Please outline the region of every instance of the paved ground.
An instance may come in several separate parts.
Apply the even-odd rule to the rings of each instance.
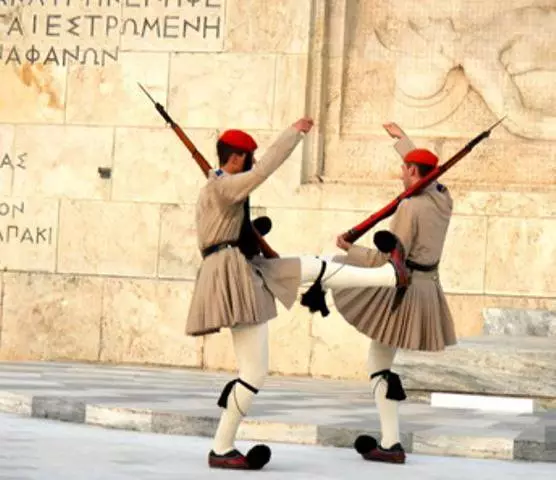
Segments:
[[[236,472],[212,470],[206,466],[206,453],[211,443],[207,438],[173,436],[136,432],[108,430],[95,427],[19,417],[11,414],[0,414],[0,480],[57,480],[62,479],[97,480],[161,480],[246,478],[246,472]],[[271,444],[273,459],[262,472],[247,472],[250,479],[287,480],[386,478],[393,480],[487,480],[554,480],[556,473],[556,464],[492,460],[452,458],[412,455],[406,465],[386,465],[364,462],[352,449],[284,444]],[[248,446],[245,442],[238,442],[240,448]]]
[[[220,391],[232,375],[175,369],[120,367],[65,363],[5,363],[0,363],[0,410],[25,415],[149,432],[188,435],[212,436],[220,411],[216,404]],[[378,416],[366,382],[329,381],[300,378],[271,377],[256,399],[248,421],[240,430],[240,439],[345,447],[351,446],[358,433],[377,434],[379,429]],[[482,411],[433,408],[426,404],[402,402],[400,406],[402,438],[405,449],[417,453],[505,459],[521,459],[556,462],[556,412],[540,412],[536,414],[487,413]]]

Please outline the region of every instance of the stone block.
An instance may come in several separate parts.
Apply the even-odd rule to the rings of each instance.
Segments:
[[[544,296],[553,296],[556,291],[556,277],[554,273],[556,266],[556,247],[553,240],[556,234],[556,219],[490,218],[488,223],[487,246],[487,261],[485,281],[485,291],[489,294],[502,294]]]
[[[311,334],[311,319],[312,315],[307,309],[296,302],[291,310],[286,310],[277,300],[278,312],[278,317],[269,322],[269,340],[270,372],[281,375],[299,375],[308,376],[310,369],[311,351],[313,340]]]
[[[521,296],[501,296],[479,295],[453,295],[447,294],[447,300],[455,322],[457,337],[463,337],[476,336],[486,333],[483,329],[485,324],[483,311],[489,309],[507,310],[511,309],[530,310],[556,310],[556,299],[552,298],[540,298]]]
[[[5,360],[37,360],[41,361],[58,360],[80,360],[97,361],[99,348],[102,288],[102,280],[94,278],[37,274],[5,273],[2,321],[2,344],[0,350],[0,359]]]
[[[58,224],[59,201],[54,199],[45,199],[31,198],[25,199],[10,197],[0,198],[0,267],[13,270],[45,271],[54,272],[56,263],[56,255]]]
[[[26,156],[21,157],[25,152],[16,152],[14,147],[15,127],[11,125],[0,125],[0,190],[5,195],[10,195],[12,187],[12,180],[14,173],[17,169],[21,169],[25,167]]]
[[[103,303],[102,338],[100,359],[105,362],[187,366],[196,367],[201,365],[203,338],[188,337],[184,333],[192,286],[191,282],[165,282],[153,280],[135,280],[107,279],[104,286]]]
[[[276,90],[274,100],[272,123],[273,130],[281,130],[290,125],[305,114],[305,106],[307,91],[308,55],[278,55],[276,61]]]
[[[164,105],[166,104],[169,58],[167,53],[128,53],[120,53],[118,61],[105,66],[73,65],[69,66],[66,118],[68,124],[76,123],[81,124],[133,126],[161,126],[164,122],[151,102],[138,86],[139,81],[156,101]]]
[[[345,137],[335,138],[328,142],[325,152],[324,176],[328,179],[336,181],[345,181],[356,184],[362,183],[380,185],[383,189],[385,183],[393,186],[400,192],[404,190],[400,177],[402,160],[394,148],[394,142],[385,135],[378,137],[370,136],[366,139]],[[435,149],[431,142],[418,138],[413,141],[424,148]],[[355,186],[351,188],[359,188],[359,185]]]
[[[187,435],[194,436],[213,437],[216,431],[218,424],[218,418],[206,417],[197,417],[174,413],[162,413],[154,412],[152,420],[152,431],[156,433],[176,435]]]
[[[117,429],[147,432],[151,431],[153,415],[150,411],[142,411],[95,405],[86,405],[84,423]]]
[[[227,23],[225,45],[226,51],[241,52],[273,52],[295,54],[301,54],[308,52],[312,8],[308,4],[294,0],[285,0],[278,2],[261,2],[257,0],[227,0],[226,4],[227,16]]]
[[[195,203],[201,186],[206,182],[205,177],[185,146],[171,129],[117,128],[116,132],[112,199],[119,201],[131,201],[161,203]],[[216,148],[217,133],[213,130],[194,130],[185,132],[196,147],[213,167],[217,167]],[[180,119],[175,116],[175,121],[180,123]]]
[[[337,311],[331,309],[331,313],[327,318],[322,318],[319,312],[313,316],[311,334],[312,342],[310,375],[330,378],[359,379],[363,380],[367,378],[367,362],[370,339],[356,330],[341,317]],[[329,295],[327,300],[330,309],[333,305]]]
[[[112,128],[98,128],[71,126],[17,126],[15,134],[15,150],[27,153],[26,170],[17,170],[14,177],[13,194],[23,196],[33,196],[102,199],[108,199],[110,194],[110,181],[101,178],[98,172],[98,167],[112,167],[113,133]]]
[[[391,118],[390,114],[395,87],[395,66],[387,60],[356,58],[350,57],[346,67],[347,71],[344,75],[341,127],[342,132],[346,134],[368,134],[371,125],[375,127],[384,123],[385,119]],[[404,120],[398,117],[400,125],[405,125]]]
[[[556,192],[546,191],[541,190],[537,191],[518,189],[512,190],[508,188],[503,191],[487,191],[475,190],[460,186],[448,184],[454,199],[454,214],[469,215],[475,215],[523,217],[556,217]]]
[[[7,392],[2,392],[0,396],[0,411],[9,413],[13,413],[17,415],[30,417],[32,413],[32,397],[27,395]]]
[[[439,269],[441,282],[445,291],[451,293],[482,293],[484,289],[485,258],[487,227],[487,219],[484,217],[452,216]]]
[[[195,280],[202,260],[197,243],[195,219],[195,207],[184,205],[162,205],[161,210],[161,228],[159,258],[159,277],[166,278],[175,278]]]
[[[539,379],[548,379],[556,377],[556,351],[553,338],[549,337],[507,336],[503,338],[492,336],[478,336],[459,340],[458,345],[447,348],[441,355],[433,352],[424,352],[402,351],[396,358],[396,366],[408,389],[416,389],[436,392],[475,393],[497,395],[526,396],[530,398],[544,397],[549,398],[556,398],[556,383],[547,381],[539,382]]]
[[[180,118],[182,127],[213,128],[270,129],[272,125],[272,114],[274,102],[276,74],[276,56],[269,54],[254,55],[229,53],[221,55],[180,53],[171,55],[169,102],[169,111],[174,112],[175,118]],[[225,79],[220,73],[226,72]]]
[[[115,275],[135,275],[152,276],[156,275],[159,238],[160,206],[151,204],[74,201],[62,201],[60,218],[57,268],[59,272],[74,273],[85,273]]]
[[[482,142],[453,168],[443,175],[444,181],[449,184],[458,182],[472,185],[476,188],[481,185],[548,185],[553,184],[556,177],[556,168],[554,160],[556,148],[548,143],[521,142],[491,138]],[[441,158],[446,161],[464,146],[465,140],[459,139],[443,142],[441,149]]]
[[[34,396],[32,402],[32,417],[51,419],[74,423],[84,423],[85,419],[85,410],[86,406],[84,402],[70,399],[64,397],[44,396]]]
[[[0,103],[0,123],[25,123],[58,124],[64,123],[66,87],[66,67],[49,65],[23,63],[26,61],[22,59],[23,64],[6,65],[3,61],[0,67],[0,78],[2,78],[2,103]]]
[[[447,428],[437,427],[427,430],[422,430],[413,434],[413,453],[428,455],[459,456],[471,458],[490,458],[508,460],[513,459],[513,445],[516,434],[512,432],[507,432],[506,435],[496,435],[492,434],[488,436],[478,437],[475,431],[461,432],[449,432]]]
[[[483,310],[484,322],[483,332],[487,335],[552,336],[556,336],[556,311],[519,309],[497,308],[487,308]]]
[[[218,52],[223,49],[226,24],[225,17],[225,10],[230,0],[214,0],[191,2],[176,0],[166,0],[162,2],[150,3],[137,0],[128,1],[122,7],[122,16],[125,27],[121,41],[122,50],[173,52],[186,51],[190,52],[197,51],[201,52],[206,51]]]
[[[354,212],[344,211],[294,209],[267,208],[267,214],[273,222],[273,228],[266,238],[271,246],[282,256],[315,255],[335,255],[345,253],[336,247],[336,237],[360,221],[361,217]],[[372,231],[359,240],[358,244],[365,246],[372,246]]]

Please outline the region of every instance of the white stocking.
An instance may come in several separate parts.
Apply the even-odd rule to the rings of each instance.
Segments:
[[[387,449],[399,441],[398,401],[387,399],[386,394],[388,386],[386,380],[381,376],[377,376],[371,380],[371,387],[374,393],[375,401],[378,408],[382,435],[381,446]],[[368,367],[369,375],[382,370],[391,369],[396,351],[396,349],[372,340],[369,348]]]
[[[238,367],[238,377],[256,389],[261,389],[268,371],[268,323],[260,324],[236,327],[231,330],[235,354]],[[230,393],[227,403],[227,408],[223,410],[213,443],[213,449],[215,453],[221,455],[227,453],[235,448],[234,444],[238,429],[242,419],[247,413],[253,401],[254,393],[239,383],[236,383]]]
[[[378,287],[382,286],[391,287],[395,287],[397,282],[395,270],[393,266],[389,263],[377,268],[373,268],[357,267],[332,261],[327,261],[325,271],[321,283],[324,289],[328,288],[365,287]],[[317,278],[321,270],[322,264],[322,258],[311,256],[300,256],[301,268],[301,284],[313,283]]]

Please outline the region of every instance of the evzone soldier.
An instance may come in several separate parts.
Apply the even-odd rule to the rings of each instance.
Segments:
[[[398,403],[406,398],[399,376],[391,370],[396,351],[402,349],[425,351],[442,351],[445,347],[456,343],[454,323],[440,282],[438,269],[452,212],[452,198],[446,187],[435,181],[419,193],[401,202],[391,221],[389,230],[400,240],[407,254],[406,264],[410,270],[411,282],[407,288],[396,289],[384,287],[333,290],[332,294],[337,309],[347,322],[371,339],[368,357],[368,369],[371,387],[379,413],[381,432],[380,442],[368,435],[362,435],[356,439],[354,447],[366,460],[405,464],[405,451],[400,442],[398,411]],[[416,149],[412,142],[396,124],[386,124],[385,128],[392,137],[399,139],[394,146],[402,158],[401,177],[405,188],[412,186],[437,166],[438,157],[426,149]],[[347,243],[340,234],[337,239],[337,247],[347,251],[347,255],[332,257],[334,261],[365,267],[378,267],[386,262],[388,256],[379,251]]]
[[[208,458],[209,467],[251,470],[260,469],[270,460],[271,452],[267,445],[257,445],[244,455],[235,448],[236,434],[243,417],[247,414],[254,398],[263,385],[269,366],[267,321],[277,316],[275,297],[289,310],[297,298],[299,286],[312,283],[310,290],[318,295],[304,304],[318,303],[319,292],[325,289],[355,287],[393,287],[392,291],[407,286],[408,278],[404,252],[400,242],[387,232],[383,232],[390,240],[382,245],[375,241],[376,245],[389,253],[389,259],[378,268],[363,268],[338,264],[313,257],[265,258],[247,246],[244,240],[253,234],[249,217],[249,195],[283,164],[313,125],[312,119],[302,118],[284,130],[258,161],[253,157],[258,144],[248,133],[238,130],[227,130],[219,137],[216,147],[220,168],[210,171],[207,182],[200,191],[196,208],[196,225],[199,247],[204,258],[198,272],[187,321],[186,334],[194,336],[216,333],[223,328],[230,328],[238,369],[238,376],[223,388],[218,404],[223,409]],[[323,278],[323,274],[331,270],[335,273]]]

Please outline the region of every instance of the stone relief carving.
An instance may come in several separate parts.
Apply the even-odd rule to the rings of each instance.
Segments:
[[[514,135],[534,139],[556,139],[556,97],[545,96],[541,90],[552,88],[556,73],[556,2],[552,1],[552,6],[532,6],[499,12],[485,22],[456,26],[452,17],[436,18],[414,18],[410,9],[401,12],[381,2],[372,9],[371,19],[376,40],[393,56],[395,63],[395,100],[400,108],[406,110],[417,109],[423,114],[410,116],[417,124],[405,126],[424,127],[431,126],[450,116],[464,100],[470,87],[478,93],[496,117],[508,116],[503,124]],[[523,82],[518,81],[524,74],[535,77],[525,85],[534,85],[532,90],[524,91]],[[531,101],[528,97],[540,96],[544,97]]]

